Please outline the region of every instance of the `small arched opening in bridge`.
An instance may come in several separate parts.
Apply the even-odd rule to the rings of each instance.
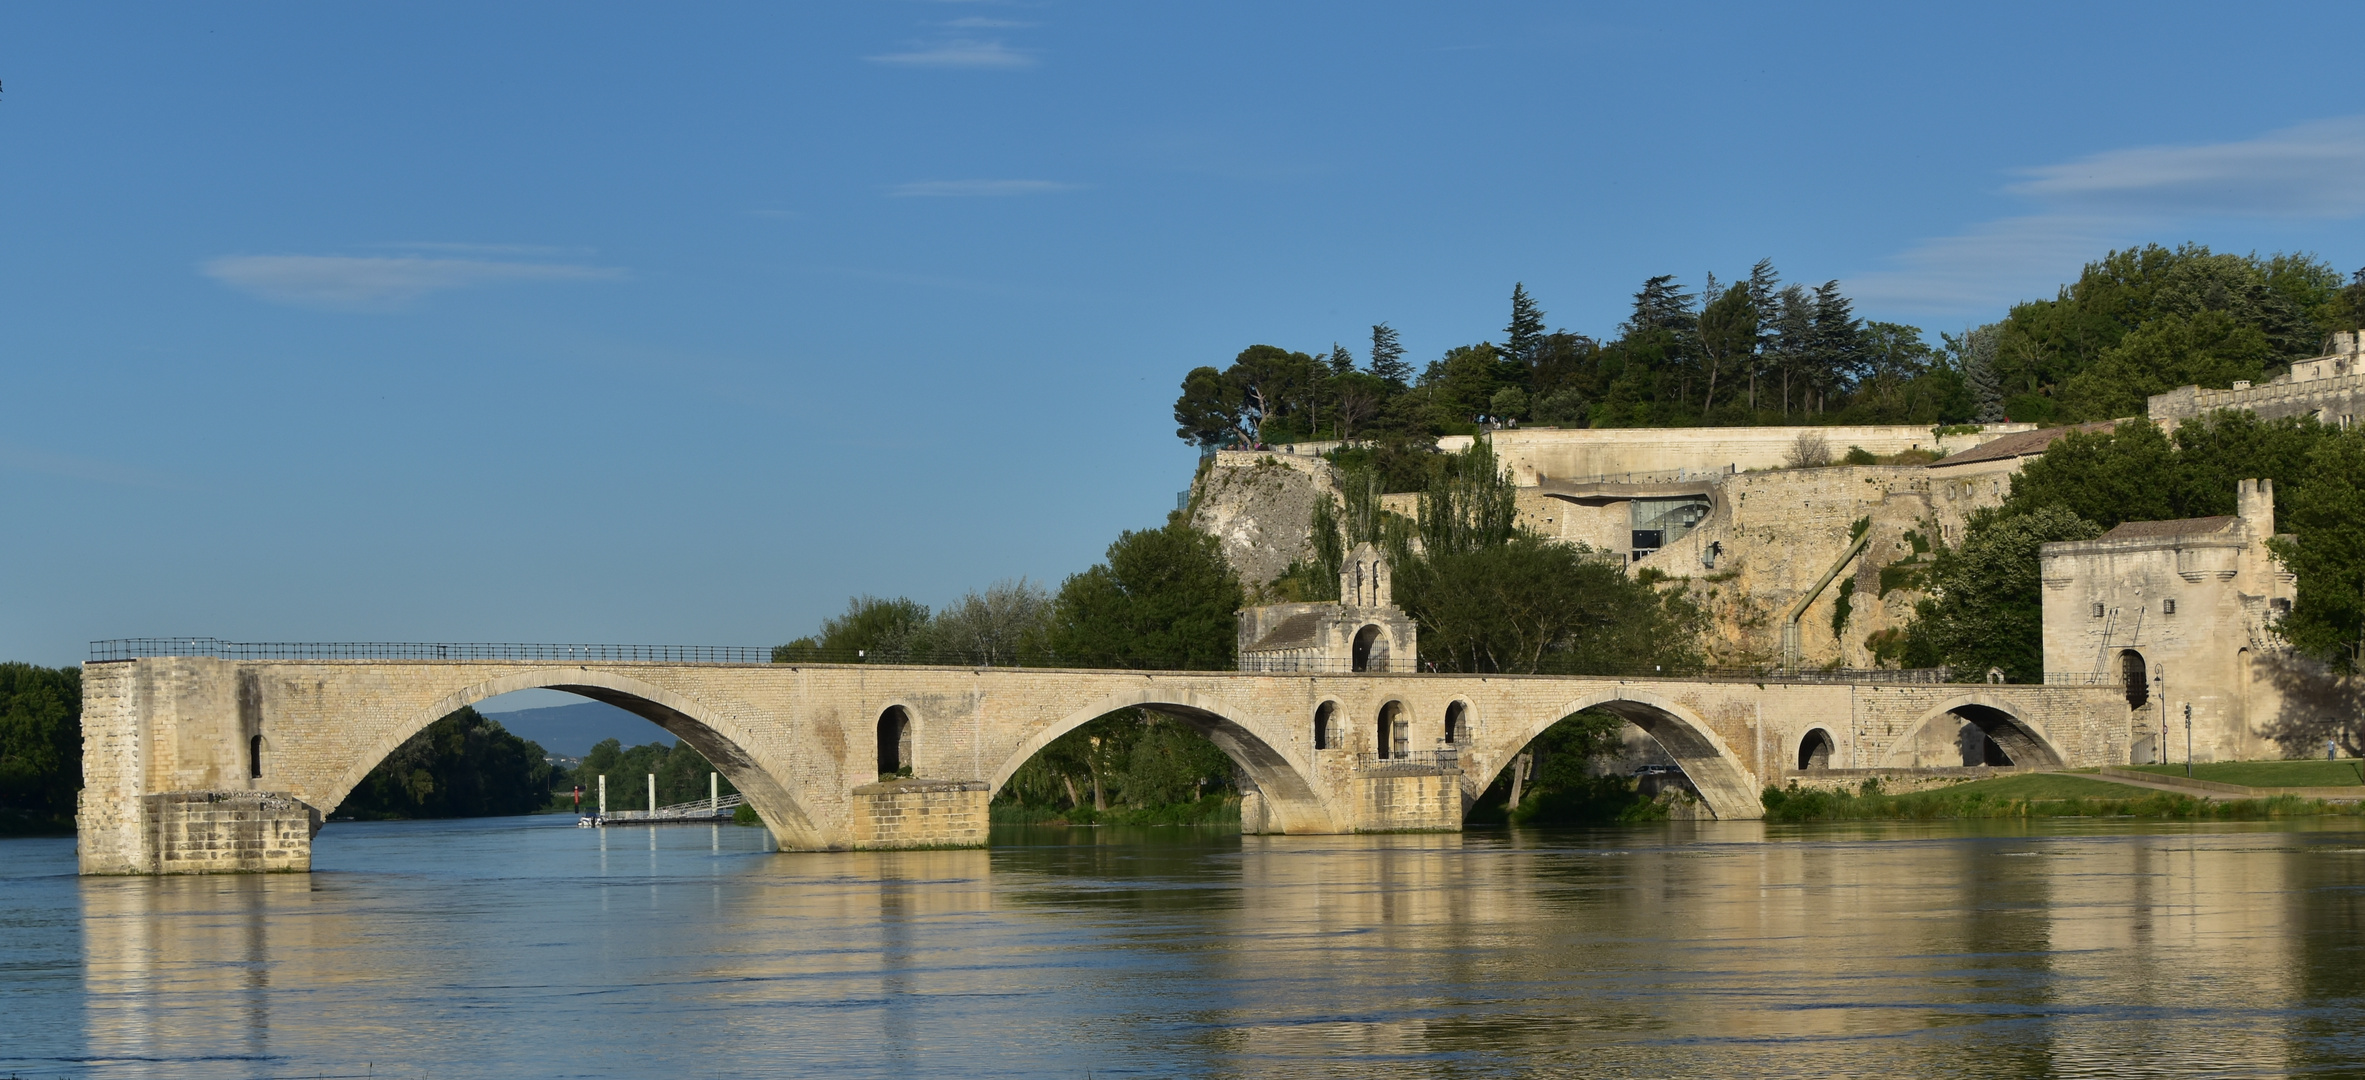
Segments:
[[[1313,721],[1312,736],[1313,748],[1317,750],[1326,750],[1334,748],[1337,738],[1335,727],[1338,710],[1338,703],[1334,701],[1324,701],[1316,710]]]
[[[797,780],[775,776],[743,749],[752,725],[762,722],[614,671],[572,666],[519,672],[455,689],[431,704],[385,727],[342,774],[324,782],[289,777],[283,764],[274,784],[285,784],[327,814],[383,796],[385,765],[401,751],[404,768],[430,728],[478,744],[499,740],[493,726],[540,745],[574,774],[550,792],[536,792],[530,806],[498,809],[494,813],[522,813],[542,808],[550,798],[588,814],[598,811],[599,779],[606,776],[609,811],[648,809],[648,776],[657,775],[660,805],[746,801],[782,848],[807,849],[827,847],[791,787]],[[624,743],[653,735],[659,738],[630,747]],[[499,709],[514,702],[526,707]]]
[[[1442,739],[1446,746],[1457,746],[1466,741],[1468,736],[1467,724],[1469,708],[1465,701],[1456,700],[1448,704],[1443,720]]]
[[[1376,652],[1379,657],[1385,657],[1385,648],[1380,644],[1382,631],[1377,624],[1363,626],[1354,636],[1352,648],[1352,671],[1363,672],[1370,670]]]
[[[1801,740],[1797,755],[1797,769],[1801,771],[1824,770],[1829,768],[1835,742],[1826,730],[1817,727],[1808,731]]]
[[[1384,759],[1406,757],[1410,751],[1411,723],[1405,706],[1399,701],[1391,700],[1382,705],[1376,716],[1374,728],[1375,756]]]
[[[1472,730],[1468,749],[1462,753],[1465,807],[1473,825],[1501,819],[1518,807],[1525,807],[1514,819],[1537,822],[1609,820],[1668,789],[1681,789],[1684,796],[1668,796],[1671,813],[1699,812],[1722,819],[1756,819],[1763,815],[1757,779],[1703,719],[1681,703],[1632,686],[1607,686],[1591,691],[1549,712],[1525,718],[1489,715],[1484,731]],[[1508,802],[1516,786],[1519,804]]]
[[[1244,832],[1336,832],[1328,811],[1307,779],[1310,767],[1302,713],[1262,719],[1242,705],[1211,694],[1172,687],[1147,687],[1101,699],[1037,730],[993,771],[988,786],[996,812],[1034,820],[1066,819],[1075,808],[1126,812],[1151,808],[1160,820],[1201,820],[1193,814],[1222,809],[1213,798],[1236,788],[1239,819]],[[1336,749],[1347,740],[1343,715],[1331,701],[1317,707],[1317,720]]]
[[[876,738],[876,755],[877,773],[882,778],[910,775],[915,766],[912,757],[913,734],[911,716],[903,705],[893,705],[884,710],[877,721]]]
[[[2032,722],[2020,714],[2013,703],[1983,692],[1966,694],[1947,700],[1906,730],[1903,736],[1892,742],[1883,765],[1894,767],[1918,765],[1966,765],[2060,767],[2066,759]],[[1943,760],[1913,760],[1917,744],[1926,747],[1945,743],[1949,755]]]
[[[2148,703],[2150,696],[2146,659],[2135,649],[2125,649],[2120,654],[2121,681],[2126,702],[2131,709],[2140,709]]]

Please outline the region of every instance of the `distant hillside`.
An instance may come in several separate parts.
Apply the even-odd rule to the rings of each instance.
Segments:
[[[498,721],[504,729],[540,745],[549,754],[580,758],[602,739],[617,738],[627,747],[654,742],[670,746],[677,740],[663,729],[627,711],[603,703],[586,701],[575,704],[501,712],[484,712],[486,716]]]

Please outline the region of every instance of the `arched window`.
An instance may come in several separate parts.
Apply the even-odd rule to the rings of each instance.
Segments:
[[[1325,750],[1333,748],[1336,742],[1337,734],[1334,730],[1337,708],[1336,702],[1326,701],[1319,706],[1315,714],[1313,725],[1313,745],[1315,750]]]
[[[264,737],[258,734],[251,737],[249,741],[249,779],[259,779],[263,774],[263,761]]]
[[[1809,731],[1801,742],[1798,755],[1798,769],[1802,771],[1828,769],[1833,749],[1833,741],[1826,730],[1818,728]]]
[[[1377,756],[1381,758],[1399,758],[1408,755],[1410,747],[1410,724],[1404,707],[1401,702],[1389,701],[1380,709],[1375,727],[1375,747]]]
[[[1358,672],[1369,671],[1377,641],[1381,631],[1377,625],[1367,625],[1357,632],[1353,642],[1352,659],[1352,670]]]
[[[1449,745],[1458,745],[1467,739],[1467,705],[1460,701],[1449,703],[1445,713],[1443,734],[1445,743]]]
[[[2121,671],[2125,700],[2130,708],[2140,708],[2148,703],[2150,690],[2145,660],[2137,651],[2131,649],[2121,652]]]
[[[888,707],[880,716],[877,729],[877,773],[886,776],[902,773],[912,768],[911,751],[911,724],[909,714],[902,705]]]

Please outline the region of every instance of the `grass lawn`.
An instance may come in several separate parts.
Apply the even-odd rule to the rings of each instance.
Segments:
[[[1978,795],[2001,799],[2123,799],[2139,793],[2140,789],[2088,776],[2063,773],[2031,773],[1976,781],[1895,797],[1902,800],[1947,796],[1962,798]]]
[[[2320,759],[2198,763],[2193,766],[2193,778],[2256,787],[2356,786],[2365,783],[2365,777],[2360,777],[2360,762],[2354,759],[2328,761]],[[2134,766],[2137,770],[2175,777],[2184,777],[2184,764]]]
[[[2233,820],[2358,813],[2357,807],[2286,795],[2268,798],[2216,801],[2110,782],[2088,775],[2051,773],[2013,775],[1906,794],[1828,792],[1769,788],[1762,795],[1768,821],[1799,822],[1883,819],[1927,820],[2056,817],[2127,817],[2197,820]]]

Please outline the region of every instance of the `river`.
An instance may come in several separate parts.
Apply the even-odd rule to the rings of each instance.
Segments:
[[[1002,829],[988,851],[772,854],[762,830],[724,826],[582,829],[548,817],[332,825],[319,836],[311,875],[77,879],[70,840],[0,840],[0,1069],[30,1077],[795,1077],[1927,1076],[1931,1077],[2355,1075],[2365,1071],[2365,834],[2352,819],[2244,824],[2112,822],[1778,826],[1700,822],[1604,831],[1256,838],[1198,829]]]

